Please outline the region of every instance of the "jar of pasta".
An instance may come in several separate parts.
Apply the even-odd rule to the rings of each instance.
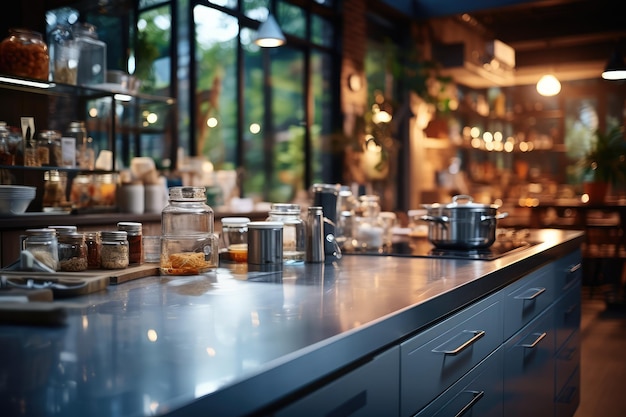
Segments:
[[[214,213],[212,208],[206,204],[205,187],[182,186],[169,188],[169,202],[162,212],[162,223],[161,256],[160,269],[162,274],[169,275],[194,275],[204,273],[216,268],[218,264],[218,239],[214,232]]]
[[[43,80],[48,80],[49,70],[49,57],[47,44],[44,41],[41,33],[21,28],[13,28],[9,30],[9,36],[0,43],[0,72],[6,74],[21,77]]]

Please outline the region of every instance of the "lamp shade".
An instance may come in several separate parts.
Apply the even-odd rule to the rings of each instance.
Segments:
[[[602,78],[608,80],[617,80],[626,79],[626,65],[623,58],[618,50],[614,51],[605,68],[602,74]]]
[[[286,41],[285,37],[273,16],[269,14],[265,22],[260,25],[258,30],[256,39],[254,41],[255,44],[262,47],[275,47],[283,45]]]
[[[536,88],[539,94],[543,96],[555,96],[560,92],[561,88],[561,84],[555,76],[551,74],[548,74],[541,77],[537,83]]]

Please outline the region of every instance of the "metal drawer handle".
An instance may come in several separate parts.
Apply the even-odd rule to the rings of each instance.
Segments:
[[[540,334],[536,333],[537,334],[534,334],[538,336],[534,342],[530,344],[522,344],[519,346],[526,348],[534,348],[540,341],[546,337],[547,334],[548,333],[544,332]]]
[[[464,333],[471,333],[474,335],[470,339],[458,347],[452,350],[441,350],[437,348],[433,349],[432,352],[437,353],[443,353],[449,355],[456,355],[463,351],[485,335],[485,331],[482,330],[470,331],[465,330]]]
[[[582,263],[577,263],[569,268],[567,272],[570,274],[574,273],[580,269],[582,265],[580,264]]]
[[[462,416],[472,408],[479,400],[483,398],[484,394],[484,391],[465,391],[472,394],[472,398],[469,403],[464,406],[455,416],[456,417],[460,417]]]
[[[516,296],[515,299],[528,300],[533,300],[546,291],[546,289],[544,288],[535,288],[536,292],[529,296],[525,296],[519,295],[521,296]]]

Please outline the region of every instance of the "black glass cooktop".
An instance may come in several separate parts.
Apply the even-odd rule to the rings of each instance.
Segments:
[[[508,254],[523,250],[532,246],[537,243],[529,242],[523,239],[515,239],[507,238],[497,239],[490,247],[475,249],[449,249],[437,248],[426,238],[403,238],[394,240],[392,244],[377,252],[352,252],[348,251],[344,254],[378,255],[412,257],[424,257],[450,259],[493,260]]]

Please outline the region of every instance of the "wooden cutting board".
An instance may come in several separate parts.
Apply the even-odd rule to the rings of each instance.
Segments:
[[[119,270],[99,271],[101,273],[108,275],[110,284],[115,285],[140,278],[151,276],[158,276],[160,273],[159,263],[148,263],[135,266],[130,266],[124,269]]]

